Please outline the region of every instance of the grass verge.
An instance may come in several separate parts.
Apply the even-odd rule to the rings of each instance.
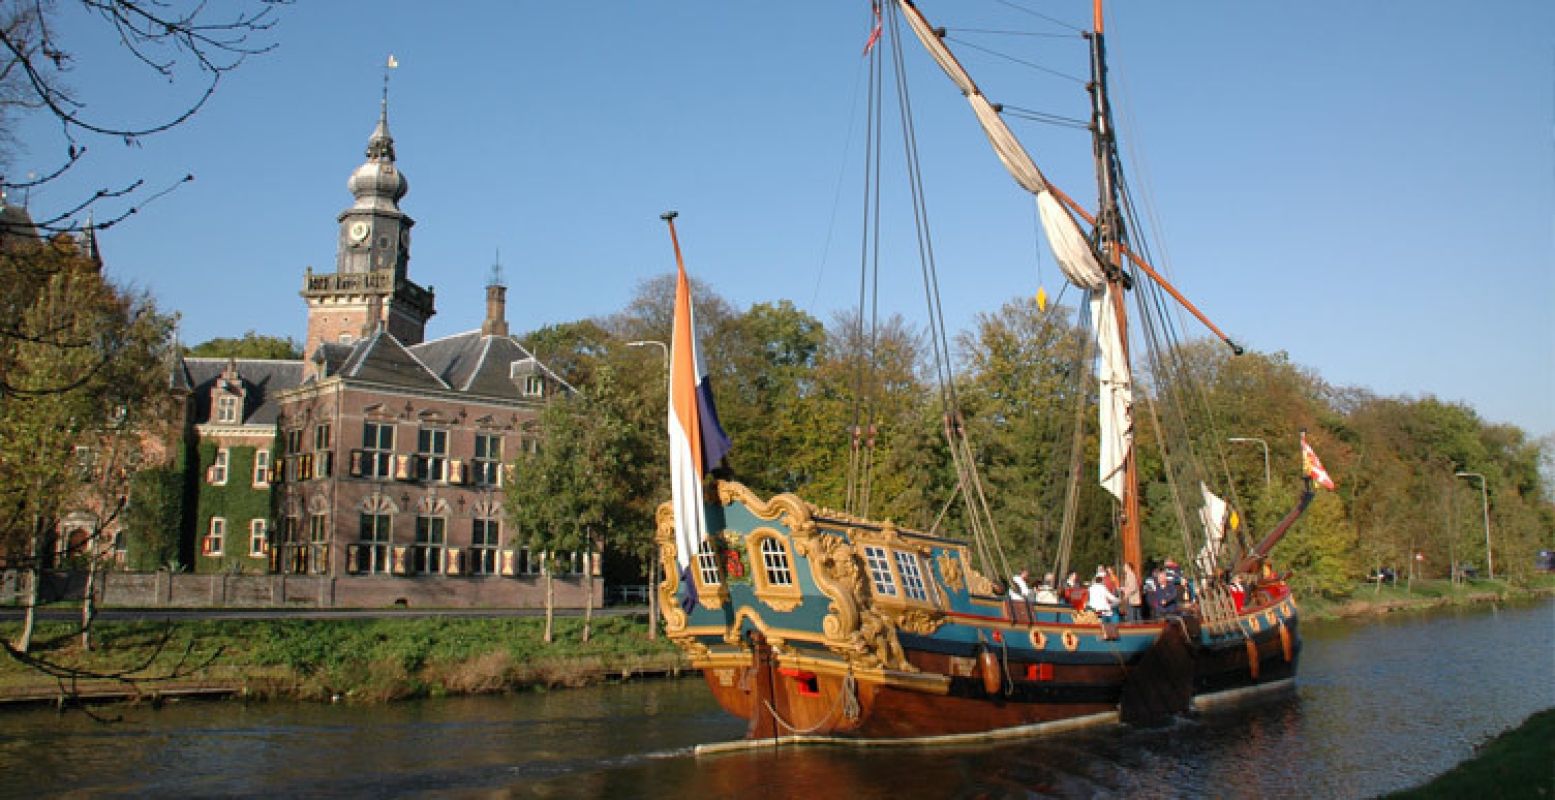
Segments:
[[[1455,584],[1447,580],[1414,580],[1412,584],[1401,581],[1397,584],[1363,584],[1345,598],[1298,597],[1304,619],[1334,619],[1370,616],[1394,612],[1527,599],[1555,594],[1555,575],[1537,575],[1518,582],[1480,579]]]
[[[1443,800],[1469,797],[1488,798],[1555,798],[1555,709],[1548,709],[1534,714],[1518,727],[1503,733],[1476,748],[1476,755],[1426,784],[1389,795],[1402,800]]]
[[[338,620],[242,620],[158,622],[100,622],[94,627],[95,649],[83,652],[68,623],[40,623],[34,653],[54,666],[96,674],[123,672],[132,679],[147,680],[176,674],[175,679],[146,684],[147,690],[225,687],[247,696],[305,699],[338,699],[368,702],[448,694],[469,694],[584,685],[622,676],[677,671],[687,666],[683,656],[666,640],[648,641],[646,623],[638,617],[595,618],[590,643],[581,643],[582,619],[558,618],[553,644],[542,642],[543,619],[397,618]],[[85,679],[66,684],[14,659],[0,658],[0,698],[123,689],[124,681]],[[0,635],[15,638],[19,625],[3,624]]]

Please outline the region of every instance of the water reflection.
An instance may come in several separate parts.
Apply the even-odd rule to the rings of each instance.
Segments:
[[[745,726],[717,709],[698,680],[652,681],[563,692],[436,700],[372,707],[289,704],[190,703],[134,712],[123,724],[99,725],[80,715],[39,711],[7,712],[0,736],[1,793],[111,796],[264,794],[290,796],[783,797],[1091,797],[1095,796],[1366,797],[1419,782],[1469,755],[1474,744],[1541,708],[1555,706],[1555,601],[1534,606],[1402,616],[1363,624],[1308,625],[1298,688],[1260,703],[1205,713],[1158,729],[1103,728],[995,746],[869,750],[813,748],[698,757],[687,754],[695,744],[737,739]]]

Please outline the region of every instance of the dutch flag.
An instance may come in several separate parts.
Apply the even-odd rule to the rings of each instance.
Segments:
[[[709,381],[696,349],[694,320],[689,283],[684,266],[671,212],[664,216],[669,226],[678,269],[674,312],[670,364],[668,415],[669,448],[672,478],[672,499],[676,529],[677,558],[685,594],[681,602],[688,612],[697,604],[697,590],[691,571],[694,557],[708,534],[703,501],[703,478],[721,461],[730,449],[730,441],[719,424]]]

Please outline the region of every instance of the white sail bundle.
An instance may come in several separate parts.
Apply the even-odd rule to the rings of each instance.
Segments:
[[[1204,504],[1199,511],[1200,520],[1205,533],[1205,543],[1196,561],[1205,575],[1218,574],[1218,559],[1225,536],[1229,515],[1229,505],[1221,498],[1212,492],[1207,485],[1201,482],[1200,486]]]
[[[1099,290],[1106,283],[1106,274],[1078,224],[1070,213],[1054,195],[1049,184],[1028,153],[972,79],[936,34],[928,22],[909,0],[897,0],[911,29],[931,55],[966,97],[998,157],[1018,184],[1035,195],[1042,227],[1058,262],[1067,279],[1080,289]]]
[[[1125,470],[1133,441],[1131,373],[1123,340],[1120,322],[1112,293],[1122,289],[1108,285],[1103,292],[1094,294],[1090,302],[1100,359],[1098,371],[1100,402],[1100,483],[1107,491],[1123,502],[1126,481]]]

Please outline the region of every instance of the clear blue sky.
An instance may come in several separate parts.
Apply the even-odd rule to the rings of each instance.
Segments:
[[[438,292],[432,337],[478,326],[487,271],[500,248],[515,331],[610,312],[623,306],[639,281],[673,267],[660,211],[677,208],[689,270],[738,305],[787,298],[823,319],[854,302],[857,281],[861,50],[869,26],[866,0],[758,3],[725,0],[429,3],[304,2],[282,10],[274,51],[241,67],[192,123],[132,146],[96,140],[82,174],[32,194],[35,214],[69,203],[82,191],[142,177],[155,188],[191,171],[197,178],[101,238],[113,274],[182,314],[186,342],[255,331],[303,337],[302,269],[333,270],[337,214],[351,203],[344,181],[359,162],[377,114],[384,58],[395,53],[390,122],[410,191],[401,206],[417,220],[410,272]],[[1135,184],[1158,218],[1171,276],[1234,337],[1259,350],[1283,351],[1333,384],[1468,402],[1490,421],[1515,423],[1536,436],[1555,430],[1555,3],[1347,0],[1277,3],[1116,1],[1108,13],[1118,117]],[[953,327],[1058,277],[1046,252],[1036,261],[1031,206],[994,160],[959,96],[915,46],[907,54],[947,313]],[[61,31],[83,62],[72,80],[95,115],[149,119],[169,99],[167,84],[144,79],[76,19]],[[958,47],[993,101],[1077,117],[1085,112],[1081,85]],[[1072,131],[1014,122],[1042,166],[1077,198],[1092,196],[1088,141]],[[936,24],[1062,33],[1065,29],[992,0],[923,0]],[[1080,39],[951,34],[1060,72],[1085,74]],[[915,264],[905,259],[883,302],[921,320]],[[33,125],[10,174],[45,168],[61,145]],[[1088,2],[1018,1],[1078,27],[1089,21]],[[893,238],[910,241],[906,220],[896,220]]]

